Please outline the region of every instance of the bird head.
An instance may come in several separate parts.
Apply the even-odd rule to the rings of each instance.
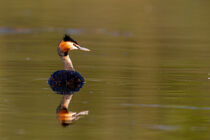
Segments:
[[[69,36],[67,35],[66,34],[60,43],[59,42],[58,49],[58,54],[62,56],[64,56],[68,55],[68,51],[73,50],[79,50],[86,51],[90,51],[89,49],[82,47],[73,39]]]

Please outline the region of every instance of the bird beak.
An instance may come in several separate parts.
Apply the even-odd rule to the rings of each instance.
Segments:
[[[91,51],[89,49],[82,47],[78,45],[77,46],[78,50],[87,51]]]

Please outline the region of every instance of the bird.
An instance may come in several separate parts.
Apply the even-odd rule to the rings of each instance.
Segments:
[[[48,83],[53,91],[54,91],[59,94],[72,94],[75,92],[80,90],[84,83],[84,79],[80,73],[75,71],[71,60],[68,53],[70,52],[68,51],[75,50],[90,51],[89,49],[80,46],[77,41],[76,41],[69,35],[65,34],[65,35],[58,45],[57,48],[57,52],[62,61],[64,65],[64,69],[63,70],[59,70],[52,73],[48,81]]]
[[[64,69],[67,70],[73,70],[74,72],[74,68],[71,60],[68,54],[68,51],[73,50],[79,50],[86,51],[90,51],[89,49],[82,47],[73,39],[68,35],[65,35],[63,39],[59,44],[57,49],[58,53],[58,54],[60,57],[64,65]]]

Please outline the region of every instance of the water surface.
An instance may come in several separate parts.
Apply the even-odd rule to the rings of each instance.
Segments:
[[[49,140],[66,139],[114,140],[119,139],[123,140],[132,139],[138,140],[143,139],[157,140],[155,139],[188,140],[209,139],[210,107],[209,85],[210,69],[209,65],[210,39],[209,1],[198,1],[186,0],[168,1],[164,0],[158,1],[153,0],[145,1],[116,1],[66,1],[29,1],[24,0],[2,2],[0,10],[0,28],[0,136],[2,140],[19,139]],[[89,110],[89,115],[77,121],[73,124],[63,129],[56,117],[56,108],[62,97],[53,93],[47,83],[50,73],[64,68],[56,52],[56,47],[65,33],[70,33],[74,39],[78,41],[80,45],[89,48],[92,52],[71,51],[70,55],[76,70],[82,74],[86,81],[86,83],[79,93],[75,93],[69,108],[74,111]]]

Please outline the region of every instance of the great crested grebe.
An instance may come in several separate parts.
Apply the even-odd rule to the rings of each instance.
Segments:
[[[60,57],[64,65],[64,69],[67,70],[74,70],[74,68],[70,58],[68,54],[68,51],[73,50],[79,50],[86,51],[90,51],[89,49],[79,46],[79,44],[69,36],[67,35],[65,35],[65,36],[61,42],[59,44],[57,50],[58,48],[58,54]]]
[[[76,91],[80,91],[78,90],[83,86],[84,80],[84,79],[79,73],[75,71],[71,60],[68,54],[69,51],[71,50],[75,50],[90,51],[89,49],[79,46],[79,44],[73,39],[70,36],[66,35],[64,37],[59,44],[57,48],[58,55],[59,55],[64,65],[64,70],[59,70],[53,73],[50,78],[49,77],[48,83],[51,87],[53,91],[55,91],[59,94],[72,94]]]

